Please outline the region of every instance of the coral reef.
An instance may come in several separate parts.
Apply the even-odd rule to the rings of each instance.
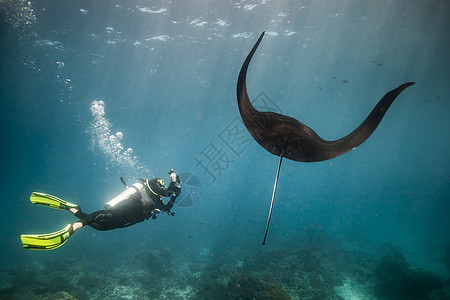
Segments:
[[[270,299],[287,300],[292,298],[283,288],[280,283],[271,276],[267,275],[261,280],[257,279],[251,272],[245,271],[235,275],[233,275],[228,283],[228,299]]]
[[[62,291],[58,292],[42,299],[43,300],[77,300],[73,296],[66,292]]]
[[[40,300],[55,299],[77,300],[94,299],[210,299],[221,300],[244,299],[322,299],[331,300],[354,299],[424,299],[435,300],[450,299],[450,282],[429,271],[411,268],[399,248],[391,245],[384,248],[381,256],[366,253],[357,248],[345,247],[335,239],[319,228],[301,230],[292,243],[271,249],[258,247],[247,249],[236,247],[199,249],[197,256],[190,254],[188,258],[181,255],[175,256],[170,249],[151,249],[136,253],[131,251],[125,252],[117,251],[112,255],[88,255],[66,260],[38,261],[0,272],[0,299],[36,299]],[[205,251],[211,254],[205,256]]]

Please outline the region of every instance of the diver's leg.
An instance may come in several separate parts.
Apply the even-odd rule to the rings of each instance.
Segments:
[[[81,221],[82,220],[89,216],[88,214],[81,211],[81,208],[77,207],[79,208],[69,208],[68,210],[80,219],[80,220],[80,221],[75,222],[72,227],[74,232],[83,227],[85,224]]]
[[[78,211],[82,211],[81,210],[80,208],[69,208],[69,211],[73,213],[75,215]]]
[[[73,213],[80,221],[78,221],[73,224],[73,228],[74,232],[86,225],[87,225],[99,230],[104,230],[101,226],[97,226],[96,221],[100,220],[105,216],[104,211],[97,211],[93,213],[89,214],[82,212],[80,208],[70,208],[69,211]]]
[[[86,218],[89,215],[81,211],[81,209],[79,206],[77,207],[68,208],[68,210],[81,220],[82,219]],[[83,227],[85,225],[80,221],[74,222],[72,227],[74,232]]]
[[[116,219],[110,211],[106,210],[101,210],[88,214],[85,213],[80,210],[76,212],[75,216],[81,220],[75,223],[74,222],[74,227],[81,228],[87,225],[97,230],[104,231],[114,229],[119,227],[116,224]]]
[[[72,227],[74,232],[83,227],[84,226],[82,222],[80,221],[76,222],[75,222]]]

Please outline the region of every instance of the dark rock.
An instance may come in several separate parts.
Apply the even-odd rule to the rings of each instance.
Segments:
[[[375,291],[376,295],[382,298],[393,299],[430,299],[432,293],[441,293],[443,288],[443,281],[441,277],[433,272],[420,270],[420,271],[411,269],[402,253],[395,253],[391,255],[383,257],[374,272],[375,278]]]

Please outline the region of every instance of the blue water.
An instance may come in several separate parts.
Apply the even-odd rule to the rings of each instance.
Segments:
[[[98,260],[105,270],[113,270],[118,263],[151,251],[172,252],[174,269],[179,265],[189,266],[196,281],[179,286],[188,291],[181,298],[209,298],[214,292],[197,293],[199,276],[217,264],[239,266],[257,277],[272,270],[266,261],[248,263],[253,254],[296,253],[306,232],[314,245],[314,236],[324,234],[347,251],[363,252],[378,264],[387,245],[400,251],[412,269],[422,268],[447,280],[450,276],[450,154],[450,89],[450,7],[448,1],[227,1],[189,1],[181,4],[176,1],[27,1],[5,0],[0,2],[0,67],[2,187],[0,271],[20,270],[25,282],[37,274],[26,272],[37,263],[46,269],[55,261],[71,260],[67,265],[86,263],[83,273],[97,276],[94,265]],[[237,75],[246,56],[262,31],[267,31],[248,71],[247,85],[250,98],[300,120],[328,141],[340,138],[356,128],[386,92],[407,81],[417,82],[398,97],[373,135],[360,147],[335,159],[317,163],[283,161],[267,245],[261,247],[278,160],[252,140],[248,132],[240,132],[239,144],[232,134],[241,127],[235,92]],[[95,211],[124,189],[118,178],[122,175],[130,184],[139,178],[167,177],[171,167],[188,177],[179,200],[186,196],[185,205],[174,206],[175,217],[164,215],[128,228],[105,232],[83,227],[62,247],[52,251],[29,251],[22,248],[19,234],[54,232],[75,219],[69,213],[30,204],[29,195],[33,190],[48,193],[78,204],[86,211]],[[136,292],[133,296],[104,287],[81,293],[68,275],[66,292],[80,298],[140,299],[133,282],[121,285]],[[282,269],[280,263],[272,275],[292,297],[306,298],[285,279],[298,276],[298,270]],[[20,295],[14,283],[3,283],[0,296]],[[28,297],[48,296],[60,290],[31,289]],[[223,275],[230,289],[234,287],[232,276]],[[158,299],[164,290],[145,297]],[[200,261],[199,271],[190,265]],[[352,299],[338,288],[341,297]],[[42,283],[51,280],[41,274]],[[80,272],[69,269],[67,275]],[[347,286],[340,281],[333,286]],[[279,261],[289,264],[284,256]],[[262,272],[257,264],[267,267]],[[165,297],[177,299],[173,293]]]

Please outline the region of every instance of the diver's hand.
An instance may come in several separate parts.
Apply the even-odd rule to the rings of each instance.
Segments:
[[[175,214],[175,213],[169,210],[168,212],[167,210],[167,214],[171,216],[174,216]]]
[[[161,212],[160,209],[154,209],[151,211],[151,215],[152,219],[156,219],[157,218],[157,214],[159,214]]]

